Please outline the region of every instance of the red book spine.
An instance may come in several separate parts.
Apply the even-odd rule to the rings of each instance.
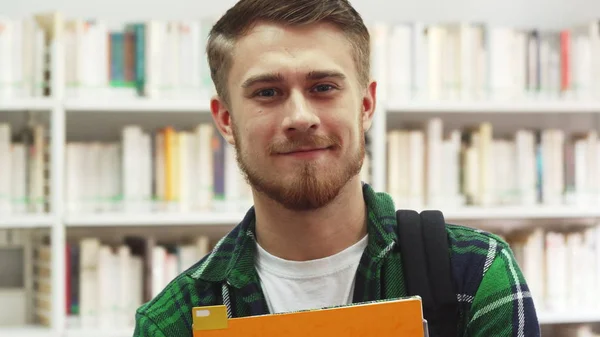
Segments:
[[[561,64],[561,91],[564,92],[570,90],[570,31],[566,30],[560,32]]]

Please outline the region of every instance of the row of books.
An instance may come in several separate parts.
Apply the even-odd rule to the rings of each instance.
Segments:
[[[67,211],[73,213],[118,212],[162,212],[169,211],[182,212],[215,210],[221,204],[236,208],[232,205],[248,206],[251,198],[250,189],[243,177],[235,159],[235,151],[209,123],[203,123],[190,130],[176,130],[171,126],[147,132],[137,125],[126,126],[122,129],[120,141],[108,143],[94,142],[71,142],[66,145],[66,191]]]
[[[66,248],[66,309],[70,328],[94,328],[127,329],[133,325],[135,309],[158,294],[170,281],[204,257],[212,248],[207,237],[201,236],[182,242],[168,242],[149,236],[127,236],[117,240],[106,240],[94,237],[83,238],[77,241],[69,240]],[[505,236],[526,279],[538,312],[594,312],[600,309],[600,291],[595,290],[600,278],[600,225],[579,229],[562,229],[550,225],[525,232],[514,232]],[[51,321],[49,313],[51,306],[51,247],[47,244],[36,247],[34,270],[35,295],[34,308],[40,324],[49,325]]]
[[[66,305],[67,323],[69,328],[93,328],[118,330],[133,328],[135,321],[135,310],[159,294],[172,280],[199,261],[212,249],[209,239],[203,235],[180,242],[163,242],[153,237],[127,236],[118,241],[107,241],[94,237],[88,237],[75,241],[69,241],[66,247]],[[36,318],[36,323],[47,326],[51,324],[51,316],[47,315],[51,308],[51,290],[50,278],[52,272],[49,268],[52,256],[50,246],[46,244],[36,248],[34,281],[36,285],[34,291]]]
[[[100,97],[104,96],[126,98],[141,96],[152,98],[177,98],[184,99],[205,98],[214,92],[207,60],[204,52],[209,31],[212,26],[212,20],[169,21],[151,20],[144,22],[125,23],[121,29],[110,28],[103,20],[92,20],[74,19],[65,21],[66,85],[68,97]]]
[[[49,191],[48,148],[47,131],[46,126],[39,124],[33,124],[21,130],[16,130],[8,123],[0,123],[0,214],[12,214],[39,213],[47,211]]]
[[[409,207],[458,207],[466,205],[491,206],[510,205],[567,205],[592,206],[600,203],[600,180],[597,176],[600,169],[600,146],[597,131],[593,130],[580,134],[567,134],[561,129],[542,129],[538,130],[520,129],[509,137],[494,137],[492,123],[483,123],[459,129],[445,130],[441,118],[434,118],[427,121],[423,128],[392,129],[387,136],[387,190],[399,204]]]
[[[0,229],[0,265],[2,266],[0,270],[0,304],[0,326],[19,325],[24,325],[31,322],[31,315],[28,297],[27,285],[25,279],[32,273],[27,273],[25,266],[29,257],[23,248],[29,241],[28,235],[21,230],[4,230]]]
[[[0,99],[13,98],[38,97],[46,95],[48,87],[47,75],[48,67],[48,47],[46,43],[48,36],[37,17],[31,17],[15,19],[0,17]]]
[[[245,211],[251,204],[252,195],[249,186],[241,172],[236,160],[234,147],[227,143],[210,123],[201,123],[191,130],[175,130],[172,126],[148,132],[135,125],[123,127],[120,142],[71,142],[66,145],[66,191],[67,211],[71,213],[130,212]],[[368,182],[369,163],[367,158],[363,167],[362,178]]]
[[[368,24],[372,37],[373,72],[378,80],[385,83],[379,96],[384,99],[420,99],[433,100],[543,98],[600,98],[600,33],[599,20],[552,31],[533,29],[528,30],[475,22],[424,23],[414,22],[399,24],[376,22]],[[0,21],[0,58],[0,97],[44,95],[48,80],[48,44],[57,39],[64,41],[64,70],[68,97],[108,97],[131,98],[138,96],[176,98],[205,98],[214,91],[205,51],[208,33],[216,19],[165,20],[157,19],[122,23],[119,27],[99,18],[67,18],[61,12]]]
[[[600,309],[600,293],[597,289],[597,285],[600,280],[600,224],[577,230],[563,228],[549,225],[525,232],[517,232],[509,235],[505,238],[510,245],[527,281],[537,309],[543,312],[593,312]]]
[[[565,98],[570,99],[600,99],[600,21],[596,20],[552,31],[536,29],[525,30],[491,24],[471,22],[454,22],[434,24],[425,24],[418,22],[399,24],[376,23],[371,27],[373,42],[373,66],[377,79],[386,83],[380,96],[384,99],[459,100],[470,100],[489,99],[496,100]]]

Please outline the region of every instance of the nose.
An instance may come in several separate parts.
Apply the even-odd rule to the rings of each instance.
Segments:
[[[310,103],[306,97],[300,93],[295,93],[290,96],[286,105],[285,106],[285,116],[282,125],[284,131],[290,135],[307,132],[313,130],[313,131],[317,129],[320,123],[320,119],[316,113],[315,109]]]

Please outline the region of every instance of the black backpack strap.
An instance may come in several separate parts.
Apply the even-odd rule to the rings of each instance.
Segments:
[[[425,251],[424,241],[422,237],[421,221],[419,213],[411,210],[398,210],[397,215],[399,247],[401,254],[407,291],[409,296],[419,295],[422,299],[424,309],[434,306],[429,277],[426,266],[427,262]]]
[[[432,336],[441,336],[446,337],[457,336],[458,312],[458,303],[453,284],[450,262],[448,242],[445,221],[442,213],[438,211],[425,211],[420,214],[410,210],[397,210],[397,216],[399,244],[403,262],[408,295],[418,295],[422,298],[424,315],[428,322]]]

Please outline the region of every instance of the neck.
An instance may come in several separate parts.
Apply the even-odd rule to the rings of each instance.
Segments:
[[[367,234],[366,208],[362,192],[362,186],[358,176],[349,181],[341,190],[337,197],[326,206],[319,209],[307,211],[295,211],[285,208],[276,202],[259,193],[254,192],[254,205],[256,217],[256,231],[258,243],[268,252],[283,259],[297,261],[304,261],[322,258],[333,255],[356,243]]]

